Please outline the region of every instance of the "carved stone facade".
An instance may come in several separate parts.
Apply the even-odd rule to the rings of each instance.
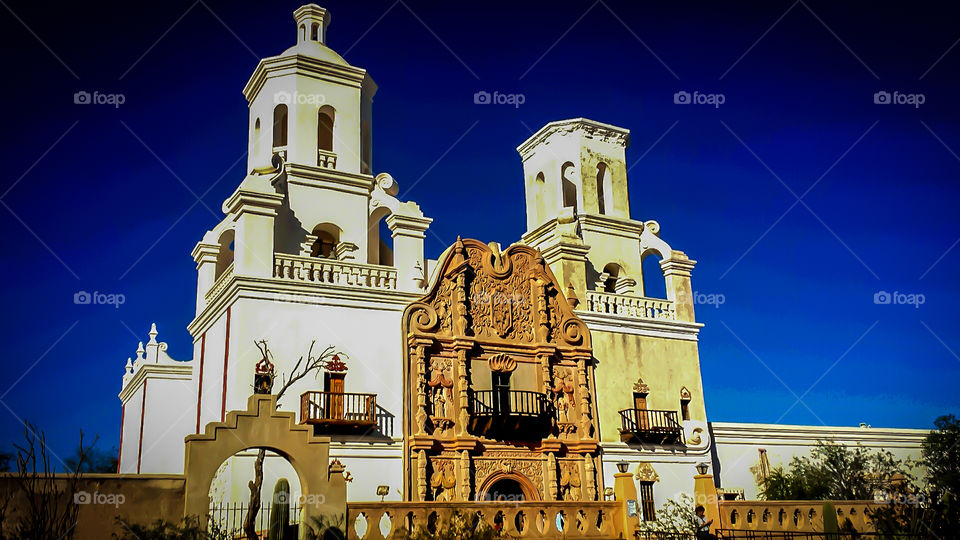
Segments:
[[[524,499],[595,501],[604,488],[596,465],[599,452],[595,399],[594,364],[589,333],[585,324],[576,316],[539,251],[519,244],[501,252],[499,245],[459,239],[440,262],[431,292],[407,308],[402,321],[405,344],[404,383],[405,499],[445,501],[490,498],[492,487],[503,481],[512,481]]]

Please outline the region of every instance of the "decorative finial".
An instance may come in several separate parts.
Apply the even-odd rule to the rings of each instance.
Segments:
[[[128,357],[125,368],[126,373],[128,374],[132,374],[133,373],[133,369],[132,358]]]
[[[157,328],[156,327],[156,323],[152,323],[151,328],[149,334],[150,338],[149,343],[151,344],[155,344],[156,342],[156,337],[158,334]]]
[[[271,394],[275,378],[275,368],[269,357],[272,356],[268,348],[267,340],[255,341],[255,343],[262,355],[262,359],[255,365],[254,390],[254,394]]]
[[[143,342],[141,340],[138,345],[137,352],[136,361],[139,361],[144,360],[144,351],[145,351]]]

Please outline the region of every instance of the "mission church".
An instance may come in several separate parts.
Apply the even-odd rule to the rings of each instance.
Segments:
[[[899,457],[917,456],[924,431],[859,427],[796,426],[709,422],[705,409],[692,281],[696,261],[668,243],[669,231],[650,216],[631,215],[625,154],[630,130],[585,118],[549,122],[518,146],[525,191],[526,231],[510,247],[460,238],[436,260],[424,258],[424,238],[432,220],[416,202],[398,200],[398,181],[374,167],[372,142],[374,82],[367,70],[351,65],[327,45],[330,13],[312,3],[294,11],[296,43],[278,55],[262,59],[242,91],[249,104],[247,174],[222,206],[224,220],[202,235],[192,252],[197,272],[195,316],[189,326],[194,351],[168,351],[154,325],[126,366],[119,395],[122,409],[119,473],[184,473],[184,439],[246,407],[263,354],[254,342],[266,340],[277,377],[290,372],[314,340],[339,352],[319,376],[302,379],[288,389],[278,405],[316,433],[330,437],[330,457],[344,464],[350,478],[348,500],[458,501],[510,497],[522,500],[596,501],[609,496],[618,470],[634,474],[642,519],[653,519],[657,507],[681,493],[691,493],[697,466],[710,466],[723,498],[755,498],[762,475],[823,440],[888,449]],[[212,502],[246,501],[255,451],[244,451],[223,462],[209,491]],[[283,457],[270,452],[264,465],[265,491],[285,477],[298,496],[298,476]],[[643,274],[650,261],[659,262],[659,272]],[[391,238],[380,238],[383,220]]]

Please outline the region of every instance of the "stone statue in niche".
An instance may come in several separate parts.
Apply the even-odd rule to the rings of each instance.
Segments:
[[[550,389],[554,397],[554,405],[557,411],[558,417],[558,422],[561,424],[573,423],[570,413],[574,408],[574,395],[575,387],[574,372],[572,368],[556,366],[553,369],[553,385]]]
[[[432,359],[430,363],[430,378],[426,384],[431,390],[431,401],[433,416],[447,418],[447,408],[449,401],[452,396],[451,391],[453,383],[452,370],[452,363],[450,359],[441,357],[437,357]]]

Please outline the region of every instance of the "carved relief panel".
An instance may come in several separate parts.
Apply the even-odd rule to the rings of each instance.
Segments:
[[[405,494],[414,500],[461,500],[480,490],[490,478],[509,476],[523,479],[542,499],[595,500],[597,489],[592,457],[600,451],[594,428],[593,363],[589,332],[585,324],[575,315],[538,250],[516,245],[502,252],[498,245],[460,239],[444,255],[429,293],[406,309],[402,321],[405,344],[404,434],[409,466],[405,474]],[[518,407],[531,407],[546,420],[544,431],[517,429],[491,431],[477,418],[485,414],[497,421],[514,413]],[[492,448],[523,447],[514,454],[494,456]],[[526,438],[517,446],[513,438]]]

